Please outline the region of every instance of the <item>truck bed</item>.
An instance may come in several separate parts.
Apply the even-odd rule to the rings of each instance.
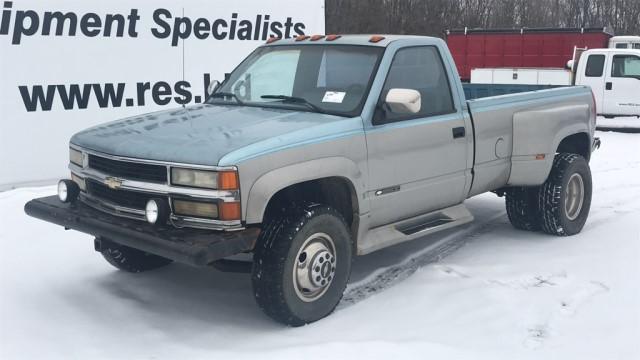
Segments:
[[[594,125],[584,120],[591,118],[590,105],[593,101],[591,91],[588,87],[578,86],[512,85],[483,84],[463,84],[464,91],[467,96],[467,107],[473,123],[475,143],[474,150],[474,178],[470,196],[497,189],[506,185],[513,186],[534,186],[543,183],[550,169],[555,150],[562,139],[569,134],[562,133],[568,131],[581,131],[587,134],[591,133],[589,127]]]
[[[501,95],[536,91],[561,87],[561,85],[532,85],[510,84],[474,84],[464,83],[462,84],[466,99],[470,100]]]

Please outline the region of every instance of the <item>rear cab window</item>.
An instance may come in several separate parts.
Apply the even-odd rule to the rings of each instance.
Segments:
[[[604,74],[605,55],[589,55],[586,66],[585,73],[585,77],[600,77]]]

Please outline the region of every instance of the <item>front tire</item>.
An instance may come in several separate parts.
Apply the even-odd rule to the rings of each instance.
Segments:
[[[107,262],[116,268],[127,272],[136,273],[152,270],[169,265],[172,261],[172,260],[144,252],[140,250],[108,241],[102,241],[103,246],[100,252]]]
[[[255,298],[260,308],[269,316],[277,321],[290,326],[299,326],[316,321],[330,314],[335,308],[341,299],[350,275],[352,258],[352,246],[351,237],[346,224],[339,212],[327,205],[314,204],[294,208],[272,218],[260,234],[254,253],[252,281]]]
[[[582,230],[589,213],[592,194],[592,181],[590,169],[586,160],[580,155],[568,153],[560,153],[555,157],[549,177],[541,187],[539,193],[539,205],[541,213],[541,222],[542,230],[549,234],[560,236],[568,236],[576,234]]]

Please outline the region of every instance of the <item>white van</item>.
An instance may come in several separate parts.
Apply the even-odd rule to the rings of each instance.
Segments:
[[[598,114],[609,116],[640,116],[640,50],[613,48],[615,49],[596,49],[588,50],[581,54],[575,76],[575,85],[590,85],[595,98]]]
[[[609,48],[626,49],[640,49],[640,36],[615,36],[609,39]]]

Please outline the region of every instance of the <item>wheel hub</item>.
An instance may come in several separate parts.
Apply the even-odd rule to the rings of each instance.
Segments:
[[[571,175],[567,185],[565,196],[565,213],[568,219],[572,221],[576,219],[579,215],[582,209],[584,200],[584,182],[582,177],[579,173],[575,173]]]
[[[294,287],[299,298],[306,302],[314,301],[323,295],[330,285],[335,275],[336,266],[335,247],[330,236],[323,233],[316,233],[309,237],[303,244],[298,253],[294,267],[293,272]]]

